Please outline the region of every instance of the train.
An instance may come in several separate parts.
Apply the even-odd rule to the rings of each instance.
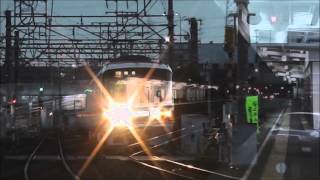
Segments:
[[[81,112],[79,117],[85,118],[87,123],[95,126],[92,136],[99,140],[106,133],[106,129],[126,129],[138,131],[148,128],[153,128],[164,129],[167,131],[173,130],[175,121],[174,111],[175,105],[182,104],[200,102],[205,104],[208,89],[217,88],[213,86],[193,84],[182,82],[173,82],[172,78],[173,72],[169,65],[159,62],[152,61],[144,56],[123,56],[104,65],[99,72],[95,74],[89,69],[87,70],[93,79],[89,86],[92,91],[86,95],[86,102],[85,111]],[[196,107],[200,107],[198,103]]]
[[[109,121],[110,124],[114,126],[119,126],[124,125],[128,127],[159,126],[166,124],[171,119],[173,110],[172,87],[172,70],[168,65],[156,62],[153,62],[142,56],[132,56],[128,59],[123,57],[114,62],[109,63],[104,66],[100,75],[100,79],[104,86],[107,93],[103,107],[103,118]]]
[[[148,127],[156,127],[168,129],[172,129],[173,123],[173,111],[174,105],[172,93],[172,69],[166,64],[152,61],[144,56],[125,56],[116,59],[104,65],[102,69],[96,74],[88,70],[92,77],[92,83],[90,83],[91,93],[87,95],[85,113],[91,113],[91,116],[85,116],[85,118],[95,125],[93,136],[100,140],[107,129],[120,129],[139,130]]]

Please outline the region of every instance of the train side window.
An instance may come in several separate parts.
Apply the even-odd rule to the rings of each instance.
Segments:
[[[115,77],[117,78],[121,78],[122,76],[122,72],[120,71],[115,71]]]
[[[163,100],[162,94],[163,94],[159,88],[156,92],[156,97],[158,98],[159,102],[162,102]]]
[[[133,71],[132,70],[131,75],[135,76],[133,75],[136,75],[136,73],[137,72]]]
[[[128,71],[124,71],[124,76],[128,76],[129,74],[129,72]]]
[[[156,96],[160,98],[161,96],[161,91],[159,90],[156,91]]]

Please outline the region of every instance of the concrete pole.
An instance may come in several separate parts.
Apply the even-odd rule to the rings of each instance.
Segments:
[[[248,6],[249,0],[236,0],[238,11],[238,16],[237,20],[238,24],[237,29],[237,83],[240,87],[237,92],[238,102],[238,123],[245,123],[245,108],[244,104],[246,93],[246,89],[248,85],[248,51],[250,40],[250,33],[248,21],[249,14],[248,11]],[[242,90],[245,89],[245,91]]]

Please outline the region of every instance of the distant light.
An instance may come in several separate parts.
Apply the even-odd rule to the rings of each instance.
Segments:
[[[168,42],[166,43],[170,42],[170,37],[168,36],[165,37],[165,42]]]
[[[241,87],[238,85],[236,85],[236,89],[239,89]]]
[[[225,92],[229,94],[230,91],[228,90]]]
[[[281,72],[277,72],[276,71],[275,76],[286,76],[286,73]]]
[[[16,104],[17,100],[16,99],[12,99],[11,104]]]
[[[50,111],[49,116],[52,116],[54,114],[51,112]]]
[[[270,19],[272,24],[276,23],[277,21],[277,16],[271,16]]]
[[[43,86],[42,88],[41,86],[39,89],[40,92],[43,92],[44,90]]]
[[[257,68],[254,69],[255,72],[259,72],[259,69]]]
[[[85,88],[84,93],[89,94],[87,93],[92,93],[94,91],[91,89],[86,89]]]
[[[282,90],[285,88],[282,86],[281,89]]]
[[[284,68],[286,71],[288,69],[288,65],[285,65]]]
[[[251,90],[253,88],[249,87],[248,86],[248,90]]]
[[[287,56],[281,56],[281,61],[285,61],[283,62],[287,61]]]
[[[76,64],[72,64],[72,68],[76,68],[78,66]]]

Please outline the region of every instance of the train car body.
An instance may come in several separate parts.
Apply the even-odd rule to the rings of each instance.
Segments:
[[[137,132],[149,128],[167,129],[172,129],[173,125],[173,117],[172,113],[174,105],[173,106],[172,87],[172,70],[168,65],[150,61],[126,58],[126,59],[119,60],[106,64],[96,76],[97,80],[91,84],[93,88],[93,92],[87,96],[87,112],[96,115],[91,117],[96,125],[95,134],[97,134],[97,139],[101,138],[105,132],[106,129],[125,129],[134,130]]]
[[[103,116],[113,125],[129,125],[133,127],[154,126],[160,126],[170,120],[173,108],[172,89],[172,71],[168,65],[150,62],[114,62],[106,65],[100,78],[108,94],[104,103]]]

